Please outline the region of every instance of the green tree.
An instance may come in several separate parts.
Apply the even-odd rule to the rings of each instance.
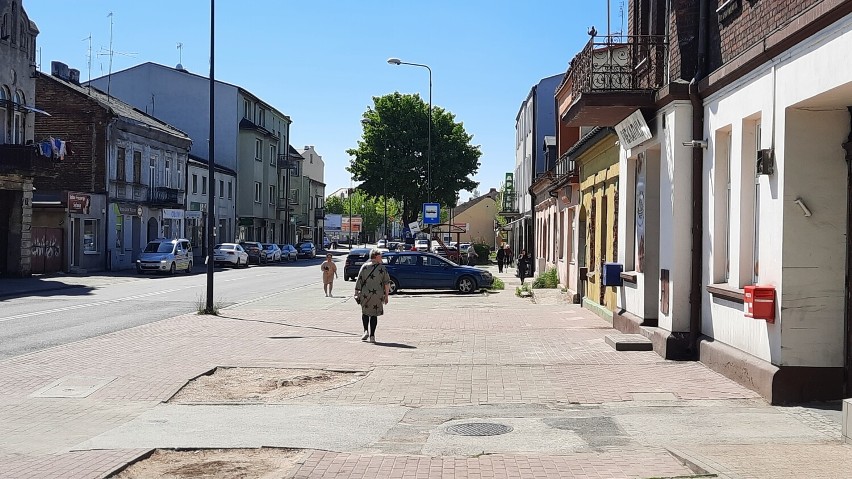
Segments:
[[[332,214],[344,214],[344,200],[337,196],[332,196],[327,199],[325,204],[326,212]]]
[[[348,169],[355,180],[362,182],[359,188],[369,195],[375,197],[386,195],[400,201],[402,220],[407,223],[417,220],[422,204],[430,199],[427,190],[427,167],[428,137],[427,132],[429,124],[428,105],[417,95],[397,93],[373,98],[374,105],[364,112],[363,133],[357,147],[346,151],[353,159]],[[439,107],[432,108],[431,200],[445,205],[453,203],[459,190],[472,190],[479,184],[470,178],[478,171],[481,152],[478,146],[471,144],[472,136],[465,131],[462,123],[456,121],[453,114]]]

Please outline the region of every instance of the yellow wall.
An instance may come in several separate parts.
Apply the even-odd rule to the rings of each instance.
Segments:
[[[580,184],[581,203],[585,211],[586,222],[585,243],[585,263],[589,271],[596,273],[587,279],[584,301],[600,305],[611,311],[616,309],[616,287],[603,287],[603,301],[601,301],[601,263],[616,261],[617,256],[618,186],[619,164],[619,150],[616,144],[617,137],[612,134],[605,137],[578,158],[580,169]]]
[[[496,202],[490,198],[486,198],[459,214],[453,217],[453,223],[469,223],[469,227],[467,233],[459,235],[461,242],[477,242],[481,241],[490,246],[494,246],[495,233],[494,232],[494,222],[497,213],[498,207]],[[453,241],[455,241],[455,235],[452,235]]]

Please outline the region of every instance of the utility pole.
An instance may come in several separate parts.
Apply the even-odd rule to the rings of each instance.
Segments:
[[[214,39],[215,23],[214,18],[215,0],[210,1],[210,63],[209,86],[209,101],[208,170],[207,244],[207,292],[205,312],[211,315],[214,311],[214,266],[215,224],[214,205],[215,197],[214,193],[215,183],[214,155],[215,147],[215,104],[214,93],[215,87],[214,64]]]

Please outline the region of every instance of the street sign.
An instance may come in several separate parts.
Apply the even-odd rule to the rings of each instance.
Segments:
[[[440,224],[440,207],[439,203],[423,203],[423,224]]]
[[[418,222],[415,221],[408,224],[408,227],[412,233],[417,233],[421,230],[420,229]]]

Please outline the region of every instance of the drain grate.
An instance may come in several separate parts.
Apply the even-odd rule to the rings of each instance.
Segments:
[[[496,423],[463,423],[446,427],[446,432],[450,434],[464,436],[492,436],[505,434],[513,431],[512,427],[507,425]]]

